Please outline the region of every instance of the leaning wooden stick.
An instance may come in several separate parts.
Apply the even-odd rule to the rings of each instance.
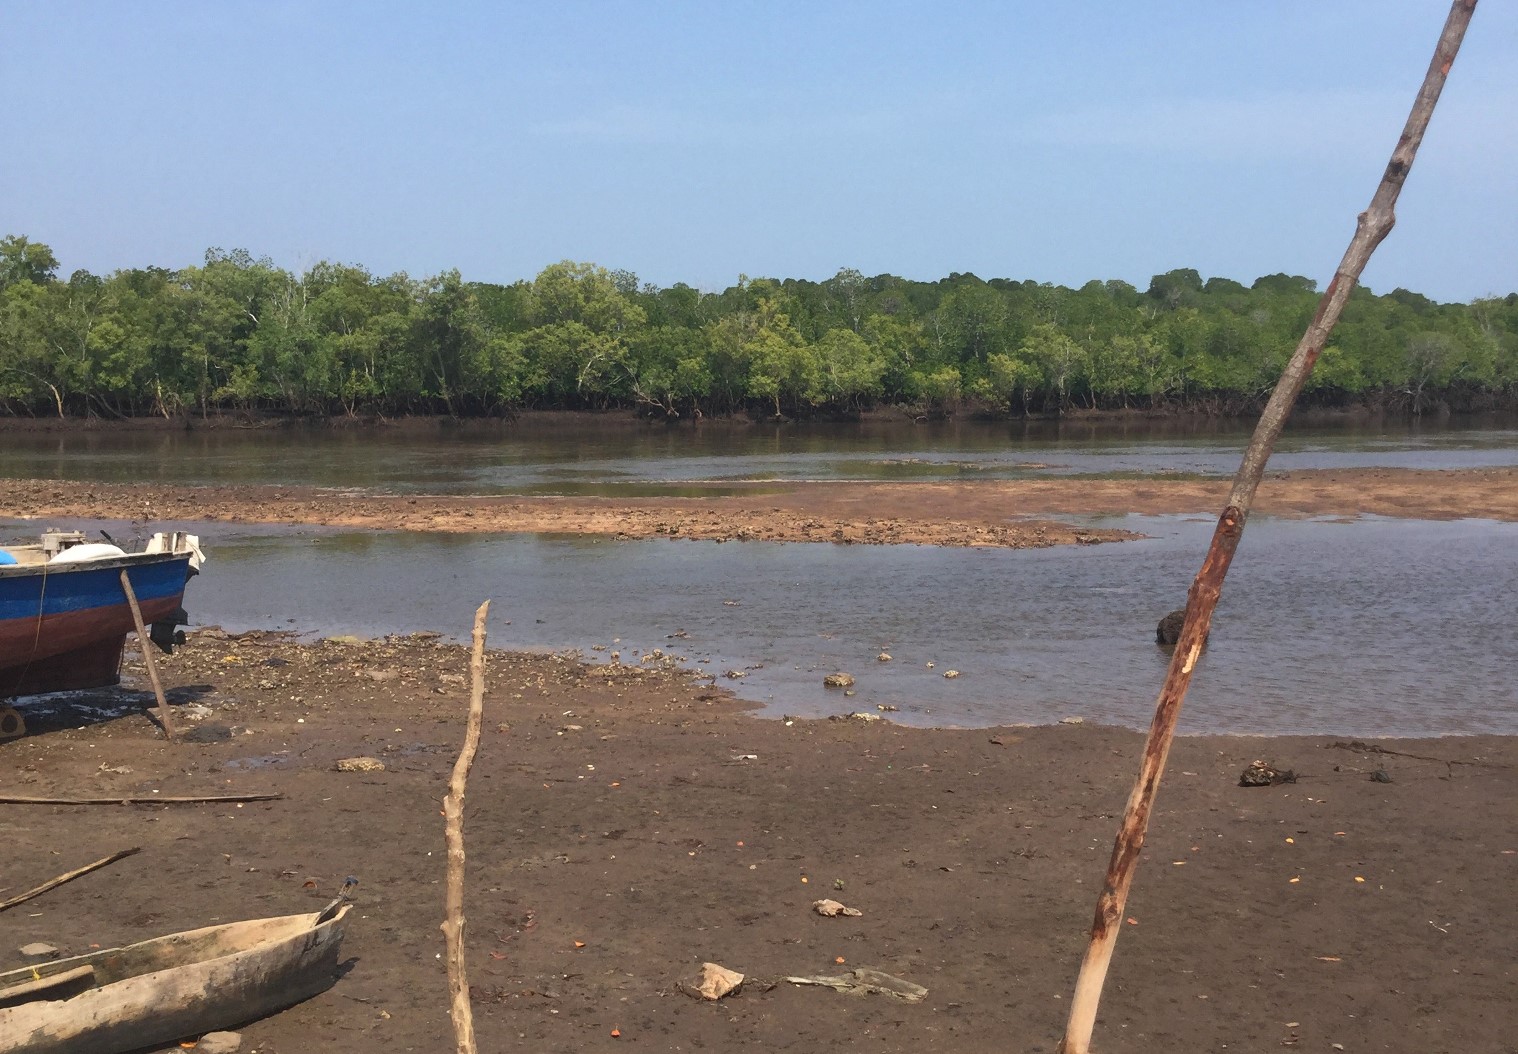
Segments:
[[[122,859],[140,852],[141,847],[133,847],[116,853],[56,877],[34,888],[0,903],[0,911],[6,910],[70,881]]]
[[[1455,0],[1428,71],[1401,136],[1369,208],[1359,216],[1357,230],[1306,331],[1273,392],[1247,448],[1205,558],[1189,592],[1184,625],[1156,704],[1139,772],[1116,837],[1103,888],[1097,903],[1091,937],[1076,983],[1061,1054],[1087,1054],[1103,986],[1159,784],[1184,698],[1206,639],[1224,579],[1238,545],[1251,504],[1266,463],[1288,415],[1370,257],[1394,224],[1394,207],[1475,8],[1477,0]]]
[[[149,677],[155,696],[160,719],[166,738],[173,741],[174,733],[165,694],[156,670],[156,665],[151,648],[151,643],[135,593],[129,579],[127,570],[123,568],[120,573],[120,578],[133,618],[139,643]]]
[[[448,974],[451,997],[451,1015],[457,1043],[457,1054],[475,1054],[476,1049],[466,968],[464,939],[465,923],[463,904],[465,853],[463,833],[463,810],[467,778],[477,749],[481,731],[484,689],[484,651],[489,600],[477,609],[473,632],[473,649],[471,661],[472,689],[465,739],[452,774],[449,794],[444,798],[445,830],[447,850],[446,918],[441,927],[445,935]]]

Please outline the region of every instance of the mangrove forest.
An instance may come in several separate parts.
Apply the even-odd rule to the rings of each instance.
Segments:
[[[722,292],[642,283],[633,273],[567,260],[511,285],[466,281],[456,270],[421,279],[374,275],[361,266],[323,262],[298,275],[242,250],[209,249],[201,266],[128,268],[102,276],[81,270],[62,278],[50,247],[15,234],[0,240],[0,415],[193,418],[215,414],[373,417],[399,414],[504,415],[527,409],[634,409],[663,419],[709,415],[806,416],[900,406],[922,415],[972,410],[1017,415],[1109,411],[1236,413],[1261,404],[1315,309],[1319,291],[1309,278],[1278,273],[1244,283],[1183,268],[1153,277],[1146,290],[1122,281],[1090,281],[1079,288],[957,273],[931,283],[844,269],[824,281],[743,277]],[[1366,407],[1411,413],[1512,407],[1518,398],[1518,294],[1447,305],[1402,288],[1382,295],[1357,288],[1312,377],[1306,402],[1324,407]]]

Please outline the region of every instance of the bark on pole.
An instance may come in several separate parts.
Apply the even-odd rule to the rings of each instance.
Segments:
[[[1369,208],[1358,217],[1357,230],[1309,325],[1270,398],[1245,453],[1203,563],[1189,590],[1185,623],[1158,698],[1139,771],[1119,829],[1096,910],[1089,944],[1078,975],[1060,1054],[1088,1054],[1099,1001],[1150,816],[1184,698],[1210,628],[1211,619],[1267,461],[1289,413],[1371,255],[1394,225],[1394,208],[1476,5],[1476,0],[1455,0],[1409,117]]]
[[[489,600],[477,609],[473,631],[473,648],[471,660],[472,689],[466,736],[452,774],[449,793],[444,799],[445,829],[447,852],[446,917],[441,927],[445,934],[448,975],[451,1000],[450,1012],[455,1033],[457,1054],[477,1054],[465,960],[463,897],[465,856],[463,833],[463,809],[467,778],[477,749],[481,731],[484,689],[484,651]]]

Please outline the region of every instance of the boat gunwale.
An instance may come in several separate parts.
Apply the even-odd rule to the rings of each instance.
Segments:
[[[218,924],[162,935],[142,941],[95,950],[84,954],[0,972],[0,1000],[6,999],[6,986],[43,979],[87,965],[99,967],[110,957],[133,953],[144,956],[159,949],[179,950],[181,962],[156,969],[129,973],[100,983],[88,990],[99,990],[126,979],[142,977],[187,965],[201,965],[247,953],[261,946],[287,940],[305,933],[316,933],[342,923],[353,905],[344,904],[329,914],[329,909],[308,913],[250,919]],[[240,930],[249,932],[266,931],[262,939],[207,957],[192,957],[196,949],[204,949],[205,940],[218,933],[231,934],[235,938]],[[9,1007],[0,1007],[0,1024],[3,1020]]]

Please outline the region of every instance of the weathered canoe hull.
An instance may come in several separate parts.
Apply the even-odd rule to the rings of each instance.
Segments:
[[[346,904],[334,911],[254,920],[206,928],[0,974],[0,1004],[7,988],[92,967],[95,985],[66,998],[34,999],[0,1008],[0,1050],[12,1054],[116,1054],[181,1040],[253,1021],[318,994],[335,983],[346,916],[352,906]]]
[[[192,557],[189,553],[131,555],[76,564],[7,567],[0,571],[0,697],[96,687],[118,683],[124,637],[136,627],[120,579],[121,570],[126,569],[146,624],[171,621],[181,609]]]

